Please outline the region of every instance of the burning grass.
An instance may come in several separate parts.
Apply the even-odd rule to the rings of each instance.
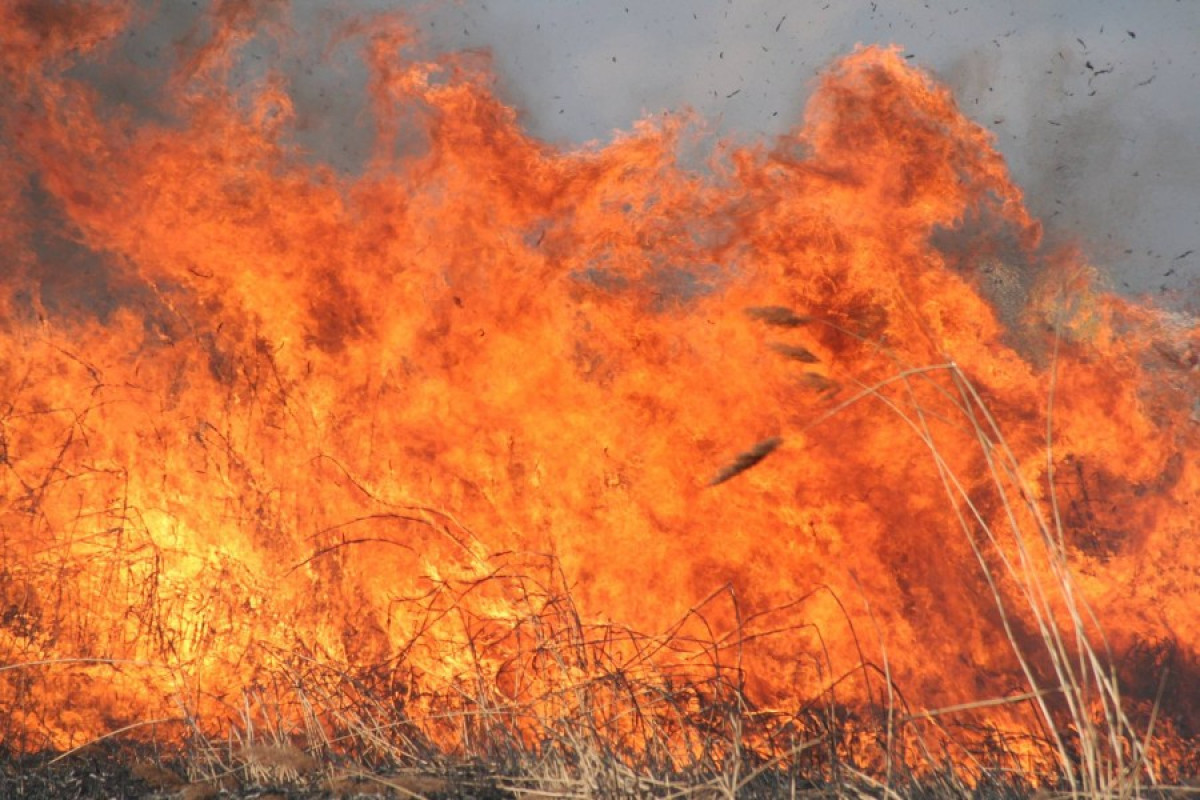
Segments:
[[[942,708],[912,707],[890,673],[887,637],[879,627],[855,632],[861,660],[840,674],[828,660],[813,659],[828,688],[797,706],[765,707],[748,692],[743,652],[806,628],[805,597],[752,613],[742,608],[734,585],[721,585],[658,635],[589,619],[573,600],[571,581],[554,555],[507,552],[478,557],[453,573],[429,572],[415,594],[394,597],[393,614],[422,621],[390,660],[372,663],[335,657],[297,630],[290,648],[257,642],[242,657],[257,665],[252,685],[215,703],[181,666],[96,658],[21,661],[10,654],[0,676],[23,687],[15,697],[35,698],[63,682],[103,682],[109,673],[161,687],[164,671],[176,686],[173,716],[135,721],[63,752],[9,759],[3,786],[15,796],[94,796],[115,791],[191,798],[279,791],[291,796],[686,797],[868,796],[873,797],[1026,797],[1035,790],[1089,797],[1169,796],[1194,791],[1173,783],[1196,775],[1196,758],[1157,750],[1162,690],[1173,677],[1164,667],[1154,703],[1133,719],[1101,624],[1076,587],[1052,480],[1044,497],[1022,479],[1020,464],[975,385],[954,362],[905,368],[852,394],[811,425],[835,425],[842,409],[869,402],[905,424],[927,448],[985,580],[1026,682],[1008,694]],[[920,387],[934,387],[975,437],[989,470],[991,497],[970,491],[946,461]],[[445,512],[412,507],[399,515],[466,543],[473,536]],[[7,623],[35,632],[51,615],[9,589]],[[24,719],[19,749],[36,750],[35,701],[6,707],[7,720]],[[1034,618],[1044,650],[1029,652],[1011,621]],[[349,538],[314,551],[296,570],[369,541]],[[989,526],[984,509],[991,502],[1003,507],[1009,528]],[[1053,418],[1046,425],[1046,458],[1053,476]],[[426,671],[431,662],[455,658],[454,670]],[[728,479],[755,466],[743,453]],[[1007,729],[994,721],[1007,709],[1014,724]],[[867,601],[864,596],[836,598],[839,605]],[[153,542],[133,548],[154,557]],[[151,575],[144,594],[156,594]]]

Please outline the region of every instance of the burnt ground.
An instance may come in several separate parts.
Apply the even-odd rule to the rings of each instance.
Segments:
[[[443,776],[412,771],[373,773],[332,769],[315,770],[308,773],[268,774],[246,770],[207,778],[188,777],[185,766],[156,760],[150,753],[132,753],[127,749],[92,747],[57,760],[54,754],[24,757],[0,757],[0,797],[4,800],[97,800],[101,798],[144,798],[148,800],[205,800],[223,798],[242,800],[364,800],[371,798],[473,798],[491,800],[514,797],[513,793],[495,788],[492,781],[465,774]]]
[[[462,765],[439,774],[415,771],[366,773],[324,768],[305,775],[272,776],[240,771],[209,779],[187,779],[183,766],[157,762],[147,754],[96,746],[57,760],[53,754],[21,758],[0,757],[0,798],[7,800],[90,800],[102,798],[145,798],[149,800],[254,800],[366,800],[370,798],[409,798],[491,800],[527,797],[644,797],[713,798],[729,795],[714,783],[691,785],[667,779],[657,786],[589,786],[569,780],[557,783],[529,776],[500,777],[499,764],[493,773],[483,764]],[[811,798],[883,797],[881,785],[834,783],[819,785],[797,781],[795,775],[767,771],[734,792],[737,797],[754,798],[799,797]],[[1035,795],[1023,782],[996,782],[970,790],[952,778],[931,778],[894,791],[891,797],[931,800],[966,797],[982,800],[1024,800]]]
[[[200,775],[196,767],[161,759],[152,751],[100,743],[64,756],[49,754],[21,757],[0,754],[0,800],[85,800],[139,798],[150,800],[364,800],[376,798],[411,798],[479,800],[568,797],[609,798],[652,797],[713,800],[724,797],[759,799],[797,797],[811,800],[846,797],[887,800],[1051,800],[1079,797],[1077,791],[1037,789],[1017,774],[998,772],[970,788],[951,772],[897,779],[889,788],[851,769],[836,779],[811,781],[792,771],[744,768],[729,782],[730,774],[687,778],[677,775],[632,782],[571,778],[563,764],[529,763],[487,764],[480,761],[439,763],[424,769],[365,770],[357,767],[317,763],[297,750],[283,749],[259,753],[254,763],[244,761],[221,774]],[[1200,780],[1185,786],[1140,791],[1140,796],[1149,800],[1200,798]],[[616,777],[623,771],[600,766],[600,772]]]

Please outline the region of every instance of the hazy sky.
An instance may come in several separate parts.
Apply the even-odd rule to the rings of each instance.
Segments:
[[[1051,240],[1078,236],[1092,260],[1112,275],[1113,285],[1137,292],[1173,292],[1177,303],[1200,293],[1200,0],[1116,0],[929,2],[894,0],[475,0],[418,3],[405,0],[293,1],[290,20],[300,34],[316,42],[350,16],[406,8],[435,49],[485,48],[493,54],[500,96],[519,109],[524,126],[537,137],[565,144],[606,139],[646,115],[691,107],[718,133],[746,141],[770,137],[797,125],[816,77],[827,64],[859,43],[895,44],[950,86],[966,114],[989,128]],[[293,90],[309,127],[304,136],[317,151],[335,142],[343,152],[366,151],[370,125],[362,125],[362,67],[349,46],[328,53],[316,44],[305,54],[290,53]],[[189,4],[167,4],[160,35],[178,33]]]

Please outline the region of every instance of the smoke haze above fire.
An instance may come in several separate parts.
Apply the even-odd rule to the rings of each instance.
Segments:
[[[401,0],[353,0],[336,4],[296,3],[281,17],[300,34],[280,55],[277,43],[263,36],[246,50],[247,77],[259,75],[266,64],[285,70],[306,129],[300,139],[321,158],[352,169],[366,156],[372,135],[358,44],[329,47],[330,32],[356,18],[399,10],[412,16],[429,52],[480,48],[492,56],[500,96],[515,107],[530,134],[561,145],[607,140],[645,116],[692,108],[712,133],[746,142],[782,134],[796,126],[819,73],[858,43],[899,44],[913,63],[932,72],[951,88],[964,113],[991,131],[1034,215],[1044,222],[1050,242],[1078,237],[1085,251],[1118,290],[1155,294],[1166,306],[1194,304],[1200,269],[1200,106],[1193,101],[1200,78],[1200,5],[1190,2],[929,3],[915,2],[794,3],[783,0],[712,0],[700,3],[503,0],[420,4]],[[170,4],[124,48],[136,64],[168,56],[196,22],[195,7]]]

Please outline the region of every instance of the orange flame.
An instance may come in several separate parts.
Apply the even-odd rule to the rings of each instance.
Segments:
[[[693,129],[681,118],[641,123],[609,145],[563,150],[527,137],[471,55],[412,61],[402,21],[344,32],[366,44],[377,133],[371,166],[359,176],[312,164],[291,140],[293,109],[282,76],[231,90],[227,72],[261,4],[217,3],[210,40],[189,50],[154,116],[115,103],[71,68],[97,60],[135,15],[103,3],[90,7],[0,3],[3,82],[0,242],[6,255],[0,369],[0,713],[5,743],[16,748],[69,747],[130,723],[185,716],[219,728],[278,681],[351,690],[350,675],[384,675],[389,697],[435,742],[454,749],[475,734],[450,705],[507,708],[522,731],[577,710],[576,689],[609,666],[735,684],[768,717],[833,694],[840,704],[894,703],[907,721],[964,703],[1028,694],[1025,701],[974,712],[1042,759],[1036,691],[1056,720],[1070,703],[1053,690],[1094,651],[1114,659],[1129,701],[1145,711],[1154,700],[1162,667],[1174,670],[1165,723],[1184,742],[1200,731],[1197,519],[1200,326],[1102,292],[1079,253],[1047,251],[987,133],[960,113],[949,93],[890,49],[861,48],[826,71],[795,133],[767,145],[721,145],[702,168],[680,164]],[[636,722],[620,687],[589,686],[622,747],[692,748],[688,731]],[[349,714],[332,688],[310,696],[326,725]],[[1063,637],[1066,667],[1045,632]]]

